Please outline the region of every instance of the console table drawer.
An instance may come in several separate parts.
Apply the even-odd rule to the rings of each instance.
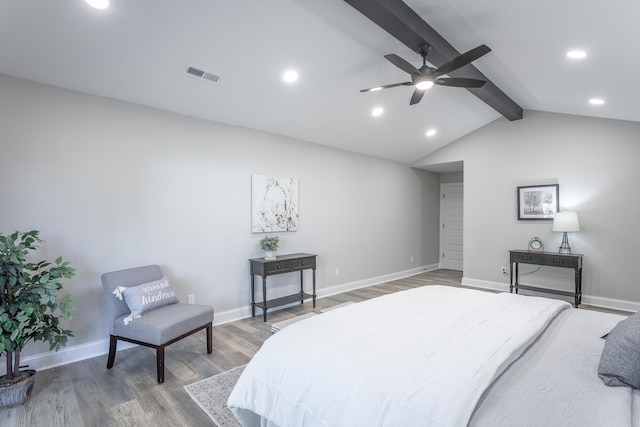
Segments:
[[[304,258],[297,260],[292,260],[291,263],[291,270],[294,271],[302,270],[316,267],[315,263],[316,265],[315,257],[307,257],[309,258]]]
[[[270,263],[266,265],[266,271],[268,275],[288,272],[293,270],[291,261],[287,261],[285,262],[278,262]]]
[[[540,264],[543,260],[544,256],[542,254],[534,253],[511,253],[511,262],[526,263]]]
[[[542,265],[562,267],[573,268],[577,266],[577,259],[575,258],[558,257],[552,256],[544,256],[541,263]]]

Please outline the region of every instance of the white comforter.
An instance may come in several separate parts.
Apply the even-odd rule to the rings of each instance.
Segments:
[[[466,426],[481,395],[497,376],[526,349],[559,311],[571,305],[561,301],[505,293],[497,294],[449,287],[427,286],[388,295],[331,311],[289,326],[268,339],[243,372],[227,404],[243,425],[312,426]]]
[[[640,427],[640,391],[625,387],[606,387],[597,374],[599,361],[605,341],[599,338],[614,328],[625,316],[580,309],[571,308],[560,313],[536,342],[495,381],[481,399],[469,423],[469,427],[550,427],[554,426],[569,427]]]

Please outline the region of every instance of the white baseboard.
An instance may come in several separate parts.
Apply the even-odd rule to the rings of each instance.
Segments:
[[[476,288],[492,290],[497,291],[509,291],[509,285],[503,283],[483,280],[467,278],[468,277],[463,277],[461,281],[462,285]]]
[[[582,303],[593,306],[609,309],[633,312],[640,311],[640,303],[631,301],[588,295],[583,294],[582,299]],[[487,281],[462,277],[461,285],[477,288],[499,291],[509,291],[509,284],[498,282]]]
[[[342,284],[319,290],[317,293],[320,298],[334,295],[366,287],[380,284],[391,281],[400,279],[422,273],[428,271],[434,270],[438,268],[438,264],[433,264],[399,272],[353,282]]]
[[[438,268],[438,264],[433,264],[412,269],[366,279],[358,281],[341,284],[330,287],[316,290],[317,298],[323,298],[345,292],[379,284],[415,275],[428,271],[434,270]],[[216,312],[215,317],[214,325],[227,323],[246,318],[251,317],[251,305],[221,312]],[[298,304],[298,302],[276,308],[269,311],[271,312],[279,310]],[[256,311],[261,314],[261,310]]]
[[[596,296],[586,295],[582,295],[582,303],[589,305],[610,309],[620,310],[632,312],[640,311],[640,303],[636,302],[609,298]]]
[[[250,317],[251,315],[251,306],[247,305],[242,307],[221,312],[215,312],[214,319],[214,326],[216,325],[223,324]],[[259,309],[257,312],[261,312]]]
[[[109,339],[102,339],[92,342],[66,347],[57,352],[51,351],[21,358],[21,366],[28,365],[29,369],[40,370],[47,369],[107,354],[109,347]],[[135,344],[119,341],[118,344],[118,351],[127,349],[135,346]],[[0,375],[6,374],[6,366],[4,362],[0,368]],[[106,367],[106,358],[105,360],[105,369]]]
[[[109,346],[109,339],[107,338],[87,343],[66,347],[57,352],[46,352],[21,358],[21,365],[29,365],[30,369],[40,370],[47,369],[107,354]],[[426,266],[363,280],[339,285],[317,291],[317,297],[320,298],[344,292],[403,278],[438,268],[437,264]],[[215,313],[214,326],[250,317],[251,313],[251,306],[247,305],[239,308]],[[118,351],[128,349],[136,345],[119,340],[118,345]],[[6,371],[5,363],[0,363],[0,375],[4,375]]]
[[[22,365],[29,365],[30,369],[41,370],[107,354],[109,345],[109,339],[103,339],[92,342],[66,347],[57,352],[47,352],[22,358]],[[413,269],[367,279],[346,283],[318,290],[317,293],[318,299],[357,289],[407,277],[438,268],[438,263]],[[582,301],[589,305],[611,309],[636,312],[640,310],[640,303],[635,302],[587,295],[583,295]],[[214,326],[250,317],[252,308],[248,305],[239,308],[222,312],[216,312]],[[509,291],[509,285],[504,283],[462,277],[461,285],[477,288],[501,291]],[[136,345],[130,343],[118,341],[118,351],[130,348]],[[0,362],[0,375],[4,375],[6,371],[5,364]]]

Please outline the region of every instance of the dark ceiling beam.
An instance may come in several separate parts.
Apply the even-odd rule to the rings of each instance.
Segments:
[[[453,46],[415,12],[401,0],[344,0],[401,42],[417,53],[420,47],[426,44],[432,45],[432,49],[427,58],[430,63],[437,68],[460,54]],[[523,109],[502,91],[472,64],[470,64],[447,74],[451,77],[463,77],[484,80],[488,82],[480,88],[466,88],[473,94],[511,121],[523,118]]]

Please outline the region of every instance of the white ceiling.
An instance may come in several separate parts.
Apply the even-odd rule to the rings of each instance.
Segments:
[[[108,10],[94,10],[82,0],[3,0],[0,4],[0,73],[215,121],[246,127],[407,163],[412,162],[501,116],[465,89],[437,86],[426,93],[420,105],[408,106],[413,88],[401,87],[378,92],[360,93],[360,89],[407,80],[407,75],[385,60],[383,55],[394,52],[418,67],[421,58],[342,0],[112,0]],[[640,58],[636,44],[640,38],[640,1],[624,0],[604,3],[600,0],[538,0],[534,1],[492,0],[405,0],[419,14],[461,53],[484,43],[493,50],[473,64],[524,109],[640,121],[640,109],[634,105],[640,91],[635,75],[640,71]],[[188,64],[223,77],[215,86],[185,74]],[[288,68],[298,69],[301,79],[291,86],[284,83],[280,75]],[[589,55],[581,62],[565,58],[566,50],[583,48]],[[369,114],[374,106],[382,106],[386,112],[376,119]],[[594,108],[587,100],[596,96],[605,99],[605,104]],[[439,133],[428,139],[424,132],[434,127]]]

